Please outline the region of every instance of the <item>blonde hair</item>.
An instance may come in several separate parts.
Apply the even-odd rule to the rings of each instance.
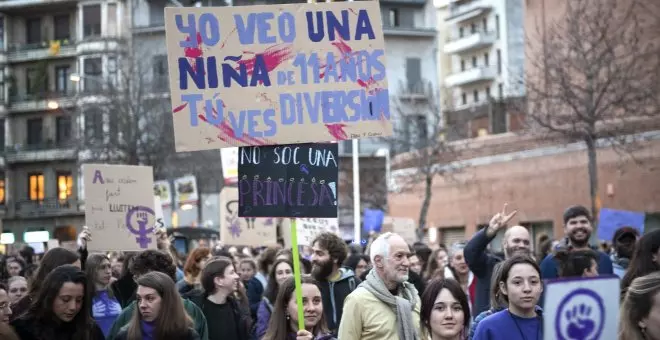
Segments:
[[[644,340],[645,336],[639,324],[641,320],[649,315],[650,311],[653,306],[654,296],[660,292],[660,272],[654,272],[654,273],[634,279],[628,289],[620,309],[620,317],[621,321],[619,335],[619,340]]]

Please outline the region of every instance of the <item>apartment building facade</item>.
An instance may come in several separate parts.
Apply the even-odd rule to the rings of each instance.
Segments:
[[[517,122],[503,110],[499,110],[498,103],[503,103],[515,98],[519,98],[525,95],[524,78],[525,34],[523,25],[524,17],[524,6],[522,0],[436,0],[439,29],[442,33],[437,59],[440,66],[440,79],[443,110],[446,123],[455,130],[450,134],[453,139],[469,138],[515,130]]]
[[[92,137],[101,138],[107,117],[99,115],[82,119],[85,101],[94,101],[102,87],[101,79],[116,67],[117,55],[125,44],[128,29],[122,24],[129,13],[123,1],[34,1],[28,2],[9,0],[0,3],[0,140],[3,150],[2,175],[0,179],[0,201],[3,205],[3,231],[17,242],[31,241],[30,232],[47,231],[48,237],[63,240],[75,240],[77,229],[85,223],[81,199],[79,147],[85,123],[92,128],[84,132]]]

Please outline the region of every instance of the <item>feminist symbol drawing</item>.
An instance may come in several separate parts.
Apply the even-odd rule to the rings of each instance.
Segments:
[[[140,247],[144,249],[148,248],[148,245],[153,241],[149,234],[153,233],[155,229],[153,226],[149,226],[150,219],[156,220],[154,211],[150,208],[142,206],[136,206],[128,210],[126,217],[126,227],[132,234],[137,235],[136,240]],[[133,215],[136,215],[137,228],[134,227],[133,222]]]

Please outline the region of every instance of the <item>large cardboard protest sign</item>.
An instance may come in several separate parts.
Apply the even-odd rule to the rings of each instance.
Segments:
[[[598,340],[615,339],[619,328],[619,322],[620,282],[618,276],[610,275],[591,278],[568,278],[549,280],[544,286],[545,294],[543,321],[543,339],[571,340],[576,339]]]
[[[319,144],[310,143],[289,145],[241,147],[239,151],[239,180],[238,184],[239,194],[239,217],[315,217],[324,218],[337,217],[338,144],[334,143]]]
[[[178,8],[165,8],[165,22],[176,151],[181,152],[238,146],[267,145],[333,141],[360,138],[389,136],[392,132],[381,17],[378,1],[224,7]]]
[[[277,232],[277,218],[241,218],[238,213],[239,208],[238,189],[234,187],[224,187],[220,195],[220,239],[224,244],[229,245],[262,246],[272,245],[276,244]]]
[[[337,218],[297,218],[295,219],[297,230],[297,237],[298,245],[312,246],[312,242],[320,233],[331,232],[341,237]],[[291,219],[284,219],[282,226],[282,235],[286,248],[292,247],[291,236]]]
[[[399,234],[407,243],[412,244],[417,241],[416,230],[416,224],[413,218],[385,216],[382,223],[382,227],[381,231],[386,232],[393,232]]]
[[[156,225],[156,214],[154,210],[153,172],[151,167],[143,166],[84,164],[83,169],[85,196],[85,218],[86,224],[93,236],[88,245],[89,251],[137,251],[156,248],[156,237],[154,233]]]

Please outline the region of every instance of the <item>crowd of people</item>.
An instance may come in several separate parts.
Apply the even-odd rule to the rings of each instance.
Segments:
[[[507,212],[506,205],[503,211],[494,215],[489,224],[466,241],[450,245],[417,243],[410,245],[399,235],[392,233],[375,234],[366,247],[347,243],[333,233],[319,233],[309,247],[301,247],[300,259],[302,306],[297,305],[292,251],[283,247],[265,247],[199,246],[181,259],[164,232],[159,231],[157,249],[131,253],[88,253],[86,246],[93,236],[86,228],[80,235],[78,252],[62,248],[50,249],[39,258],[27,248],[18,253],[3,255],[0,282],[0,339],[5,340],[152,340],[178,339],[203,340],[388,340],[543,339],[543,280],[560,277],[589,277],[616,273],[621,279],[620,340],[660,340],[660,230],[640,235],[635,228],[623,227],[615,232],[610,249],[593,248],[589,243],[593,228],[593,220],[588,210],[581,206],[569,207],[564,213],[564,235],[560,240],[540,239],[536,247],[526,227],[508,225],[517,212]],[[502,253],[492,251],[491,242],[502,231]],[[298,329],[298,307],[303,309],[304,329]],[[610,333],[606,339],[617,339]]]

